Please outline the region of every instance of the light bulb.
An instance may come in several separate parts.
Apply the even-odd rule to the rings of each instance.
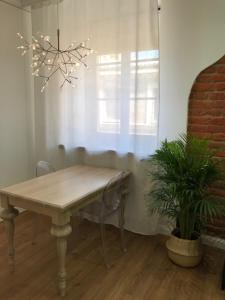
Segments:
[[[50,36],[45,36],[44,39],[44,41],[49,42],[50,40]]]
[[[21,39],[23,39],[23,36],[19,33],[17,33],[18,37]]]
[[[39,41],[33,36],[32,35],[32,40],[37,43]]]
[[[39,75],[39,69],[35,70],[32,74],[34,76],[38,77]]]
[[[32,58],[32,60],[39,60],[39,56],[38,55],[34,55]]]

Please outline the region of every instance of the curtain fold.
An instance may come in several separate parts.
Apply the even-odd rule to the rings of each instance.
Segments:
[[[148,216],[145,200],[145,193],[151,189],[151,183],[146,173],[149,166],[144,159],[155,151],[158,139],[159,75],[158,14],[157,0],[63,0],[59,5],[60,46],[66,49],[74,40],[78,43],[89,38],[89,46],[97,52],[89,57],[87,62],[90,69],[79,68],[77,75],[78,79],[74,88],[68,85],[60,89],[60,78],[56,76],[50,82],[44,93],[40,93],[41,79],[35,79],[35,123],[37,154],[37,159],[47,159],[61,167],[77,162],[114,168],[131,170],[132,174],[131,185],[131,194],[127,203],[126,218],[126,227],[133,231],[146,234],[152,234],[157,232],[158,218]],[[33,34],[40,32],[51,36],[52,43],[56,43],[57,15],[56,5],[54,4],[32,10],[32,20]],[[66,151],[64,161],[58,152],[58,144],[64,144]]]

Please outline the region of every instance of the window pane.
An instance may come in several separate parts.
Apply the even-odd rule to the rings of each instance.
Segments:
[[[159,58],[159,50],[147,50],[145,51],[131,52],[130,57],[131,61],[142,60],[154,60],[152,59],[158,60]]]
[[[104,64],[106,65],[98,66],[97,71],[97,97],[100,99],[113,98],[117,98],[117,94],[120,87],[121,66],[120,64]]]
[[[120,114],[117,100],[99,100],[98,105],[99,105],[98,110],[99,113],[98,118],[98,131],[101,132],[105,132],[116,133],[120,131],[120,123],[119,116]]]
[[[131,72],[130,77],[131,75],[130,88],[130,97],[149,98],[155,98],[157,97],[158,89],[158,61],[145,61],[143,62],[136,62],[138,63],[133,62],[130,64]]]
[[[155,134],[156,132],[157,127],[156,116],[156,107],[155,103],[157,103],[153,100],[131,100],[130,103],[130,134],[140,134],[144,135],[151,134]]]
[[[156,101],[158,97],[158,86],[159,64],[158,58],[159,56],[159,50],[150,50],[148,51],[131,52],[130,57],[130,125],[130,134],[136,134],[143,135],[156,134],[157,126],[157,112]]]
[[[97,57],[97,63],[99,64],[103,64],[107,63],[105,64],[112,63],[121,62],[121,54],[119,53],[117,54],[113,54],[101,55]]]
[[[98,56],[97,61],[97,87],[98,109],[98,131],[101,132],[118,133],[120,130],[120,117],[119,97],[118,92],[119,94],[121,83],[121,54],[111,54],[105,55]]]

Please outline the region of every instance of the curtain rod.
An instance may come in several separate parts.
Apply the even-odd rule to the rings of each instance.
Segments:
[[[19,6],[15,4],[9,2],[5,0],[0,0],[0,2],[1,2],[8,5],[20,10],[22,10],[26,12],[31,13],[31,11],[22,7]]]

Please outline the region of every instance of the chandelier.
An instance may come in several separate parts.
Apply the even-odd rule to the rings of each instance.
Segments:
[[[51,41],[50,36],[41,34],[38,34],[38,36],[32,36],[32,42],[30,43],[25,39],[21,33],[16,33],[22,42],[22,45],[16,47],[21,50],[21,56],[25,55],[28,51],[32,51],[32,62],[31,67],[33,76],[43,78],[43,84],[41,88],[41,92],[43,92],[47,86],[50,79],[55,75],[59,73],[62,79],[61,86],[62,88],[65,83],[70,83],[74,88],[74,81],[78,79],[75,75],[78,68],[81,66],[88,68],[86,61],[87,56],[94,52],[91,48],[87,47],[88,39],[78,44],[72,43],[65,49],[60,48],[60,33],[59,26],[58,24],[57,35],[57,45],[54,45]],[[57,19],[59,25],[58,0],[57,2]]]

